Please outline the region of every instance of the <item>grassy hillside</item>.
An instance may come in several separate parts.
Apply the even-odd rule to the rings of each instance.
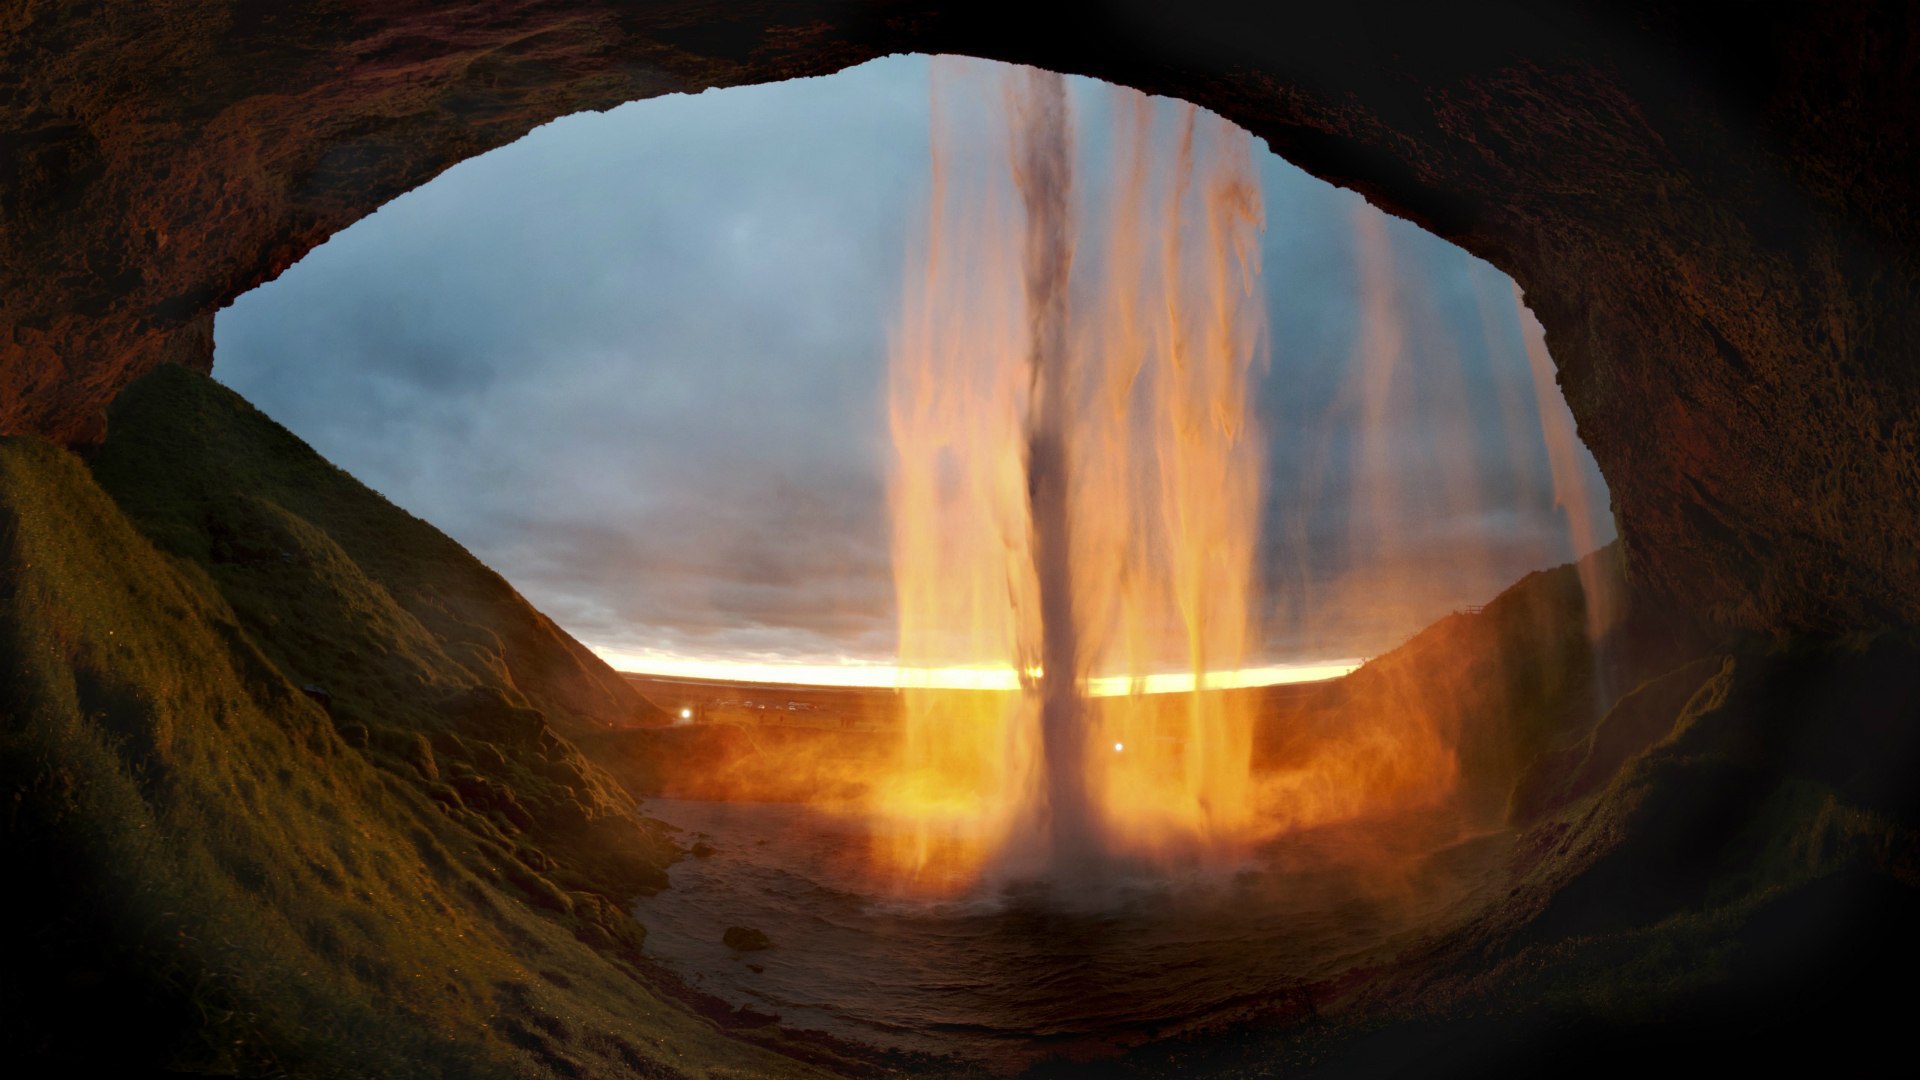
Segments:
[[[133,386],[114,409],[111,437],[91,464],[34,439],[0,439],[0,788],[7,800],[0,852],[21,911],[20,931],[0,937],[0,1019],[12,1059],[34,1074],[154,1070],[263,1076],[802,1075],[813,1067],[739,1039],[661,990],[638,951],[645,932],[624,911],[635,892],[660,885],[675,850],[608,777],[576,751],[567,734],[652,719],[651,707],[457,545],[362,487],[217,383],[168,367]],[[751,1037],[833,1064],[832,1054],[765,1028]]]
[[[368,700],[385,695],[383,706],[415,704],[414,683],[496,689],[511,705],[539,709],[563,728],[665,722],[665,718],[625,680],[524,601],[507,582],[446,535],[386,501],[228,390],[181,368],[166,367],[126,389],[110,411],[111,436],[91,462],[96,479],[155,547],[204,570],[287,674],[326,684],[338,708],[358,717]]]

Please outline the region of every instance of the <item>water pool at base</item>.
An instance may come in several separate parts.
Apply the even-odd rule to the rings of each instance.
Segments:
[[[1311,830],[1271,841],[1234,866],[1184,871],[1112,871],[1096,884],[1014,880],[983,883],[966,894],[935,899],[894,894],[870,880],[866,823],[799,804],[647,800],[643,811],[678,828],[683,845],[703,842],[713,853],[674,864],[670,888],[638,902],[634,912],[648,930],[646,949],[695,987],[738,1007],[778,1015],[782,1024],[877,1046],[959,1057],[1010,1070],[1049,1056],[1094,1057],[1146,1041],[1257,1017],[1279,1001],[1301,1001],[1302,988],[1347,972],[1391,963],[1403,951],[1468,919],[1501,883],[1509,833],[1462,836],[1458,824],[1440,813]],[[722,943],[732,925],[763,931],[774,947],[742,953]]]

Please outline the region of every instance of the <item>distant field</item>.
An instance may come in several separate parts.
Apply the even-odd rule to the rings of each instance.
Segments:
[[[671,716],[699,723],[759,724],[876,731],[899,723],[900,692],[895,689],[767,684],[682,678],[623,673],[642,695]]]
[[[696,723],[753,724],[869,731],[890,729],[900,722],[901,692],[892,688],[838,687],[703,680],[632,673],[622,673],[647,699],[672,716]],[[1262,703],[1258,713],[1263,719],[1283,713],[1321,693],[1337,679],[1227,691],[1230,695],[1256,695]],[[1180,694],[1152,695],[1165,706],[1176,709]],[[1002,693],[1006,691],[942,691],[946,693]]]
[[[728,801],[834,802],[860,798],[876,767],[896,753],[904,697],[898,689],[755,683],[623,673],[640,694],[677,722],[671,727],[625,728],[585,737],[594,751],[637,795]],[[1340,683],[1333,680],[1224,691],[1258,698],[1254,758],[1256,770],[1284,757],[1290,743],[1337,720],[1331,695]],[[1173,740],[1185,719],[1185,693],[1148,695]],[[943,690],[942,694],[1007,694],[1011,691]],[[1096,698],[1096,707],[1112,707],[1120,699]]]

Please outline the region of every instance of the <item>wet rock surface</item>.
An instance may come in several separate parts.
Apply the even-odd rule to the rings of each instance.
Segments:
[[[772,947],[772,942],[765,932],[753,928],[737,926],[730,926],[725,930],[722,940],[724,945],[736,951],[745,952],[765,950]]]

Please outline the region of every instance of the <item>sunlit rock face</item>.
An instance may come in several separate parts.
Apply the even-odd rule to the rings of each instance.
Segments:
[[[1290,160],[1485,257],[1515,277],[1541,321],[1574,413],[1609,482],[1635,574],[1642,584],[1742,627],[1807,630],[1909,622],[1920,616],[1920,381],[1912,354],[1920,333],[1920,228],[1909,207],[1920,155],[1908,115],[1917,73],[1910,13],[1837,11],[1812,3],[1761,22],[1732,5],[1646,3],[1606,17],[1574,4],[1479,6],[1468,12],[1369,0],[1249,15],[1211,4],[1096,4],[1079,20],[1032,21],[1015,5],[914,3],[524,4],[338,1],[248,5],[21,5],[0,19],[8,50],[0,73],[0,429],[85,443],[101,436],[105,403],[131,378],[165,360],[210,366],[212,312],[392,197],[555,116],[670,92],[826,73],[891,51],[963,52],[1089,75],[1200,104],[1244,126]]]

